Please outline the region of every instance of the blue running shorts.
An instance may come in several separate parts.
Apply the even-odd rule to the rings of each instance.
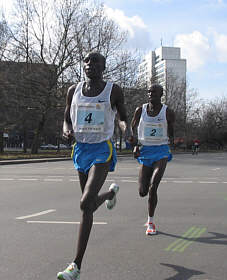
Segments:
[[[87,174],[90,168],[94,165],[98,163],[103,163],[108,162],[112,158],[109,172],[110,171],[114,171],[117,160],[117,157],[116,150],[112,141],[108,140],[100,143],[91,143],[93,144],[77,142],[73,147],[72,153],[72,157],[74,164],[75,169],[86,174]]]
[[[138,162],[143,165],[151,167],[154,162],[159,161],[159,160],[167,157],[169,162],[172,158],[172,154],[171,153],[168,145],[160,145],[158,146],[142,146],[140,149],[140,155],[137,159]]]

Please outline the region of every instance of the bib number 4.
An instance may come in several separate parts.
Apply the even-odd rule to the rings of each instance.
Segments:
[[[92,121],[92,113],[90,113],[85,117],[84,121],[90,124]]]

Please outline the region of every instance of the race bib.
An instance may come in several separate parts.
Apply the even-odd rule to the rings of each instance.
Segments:
[[[77,109],[77,115],[76,132],[77,132],[90,133],[88,132],[96,133],[103,132],[104,130],[104,113],[105,105],[101,103],[81,103],[83,104],[78,104]]]
[[[144,140],[149,141],[159,141],[163,139],[163,132],[164,130],[163,123],[145,123],[144,130]]]

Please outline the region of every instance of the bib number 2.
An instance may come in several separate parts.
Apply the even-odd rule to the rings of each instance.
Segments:
[[[163,125],[158,123],[146,123],[144,129],[144,139],[146,139],[146,141],[161,141],[163,138]]]
[[[152,129],[150,135],[151,136],[153,136],[153,138],[156,134],[156,129]]]

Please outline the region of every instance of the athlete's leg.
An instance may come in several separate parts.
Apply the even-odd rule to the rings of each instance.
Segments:
[[[83,191],[80,203],[80,205],[82,212],[82,219],[80,224],[78,241],[77,250],[76,256],[74,261],[77,265],[80,270],[82,260],[86,249],[89,237],[93,222],[93,212],[107,199],[113,199],[114,193],[110,191],[98,196],[98,194],[106,179],[109,169],[110,162],[106,162],[108,163],[103,163],[92,166],[87,177],[80,174],[81,189]]]
[[[153,173],[153,167],[149,167],[144,165],[142,165],[139,171],[139,195],[142,197],[146,196],[148,193],[151,182],[151,178]]]
[[[200,147],[196,146],[196,155],[198,155],[199,148]]]
[[[84,189],[88,178],[88,174],[78,171],[79,178],[80,182],[80,185],[82,193],[84,192]]]
[[[164,174],[165,169],[167,164],[168,159],[166,158],[164,158],[154,163],[153,164],[153,172],[151,180],[151,185],[149,189],[148,209],[149,216],[153,218],[154,214],[157,204],[158,200],[157,192],[159,184]]]
[[[103,204],[104,201],[108,199],[112,199],[114,195],[114,192],[110,192],[108,191],[96,196],[96,199],[94,199],[93,212],[102,204]],[[78,172],[80,183],[82,193],[84,192],[85,186],[87,182],[88,178],[88,174],[82,173],[83,172]],[[89,173],[90,175],[92,171],[93,173],[95,169],[96,168],[92,167]],[[91,174],[90,176],[92,176]]]

